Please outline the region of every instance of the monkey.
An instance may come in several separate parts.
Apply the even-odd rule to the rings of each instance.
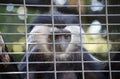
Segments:
[[[6,72],[5,73],[9,72],[13,73],[11,72],[18,72],[18,69],[16,64],[4,64],[7,63],[14,62],[13,56],[7,53],[8,52],[8,48],[7,47],[4,43],[2,36],[0,34],[0,64],[1,62],[0,67],[0,73],[4,72],[2,73]],[[20,75],[18,74],[0,74],[0,79],[9,79],[7,78],[12,79],[21,79]],[[2,65],[2,63],[3,63],[3,64]]]
[[[68,7],[62,8],[62,9],[61,8],[58,8],[60,12],[60,11],[65,13],[74,14],[75,13],[75,14],[78,14],[79,11],[78,8],[68,8]],[[71,5],[74,5],[75,2],[74,3],[70,3],[77,0],[69,0],[69,1],[64,0],[63,5],[65,3],[65,4],[71,4]],[[39,20],[43,22],[46,22],[37,18],[40,18],[40,16],[36,18],[34,22],[39,23]],[[99,17],[97,19],[100,20],[101,22],[107,22],[105,20],[103,17]],[[116,9],[114,9],[115,11],[113,11],[113,9],[108,8],[110,12],[110,13],[118,12],[118,11],[116,11]],[[117,19],[113,18],[114,20],[109,20],[109,22],[113,23],[112,22],[115,22],[120,20],[117,20]],[[117,1],[119,5],[119,1],[118,0],[113,1],[115,5],[116,4],[115,2]],[[85,11],[84,11],[85,9],[83,9],[83,14]],[[111,2],[110,4],[112,4],[112,1],[109,0]],[[57,2],[55,4],[60,4]],[[100,11],[98,13],[102,13]],[[109,18],[112,18],[111,16]],[[35,28],[32,26],[32,28]],[[3,1],[1,0],[0,2]],[[34,1],[37,1],[37,0]],[[32,1],[29,1],[32,2]],[[55,0],[54,1],[55,2]],[[70,1],[72,1],[70,2]],[[65,12],[65,11],[67,11]],[[96,18],[96,16],[95,17]],[[119,16],[118,17],[119,18]],[[48,20],[46,19],[46,20]],[[37,21],[38,20],[38,22]],[[50,23],[52,23],[50,22]],[[10,0],[9,0],[10,1]],[[57,1],[57,0],[56,0]],[[81,1],[81,0],[80,0]],[[99,0],[100,1],[100,0]],[[6,2],[7,2],[7,1]],[[65,1],[66,1],[66,2]],[[69,3],[68,3],[69,2]],[[32,3],[31,4],[32,4]],[[45,10],[45,9],[44,9]],[[47,11],[48,11],[48,10]],[[42,17],[41,17],[42,18]],[[45,17],[44,18],[45,18]]]
[[[36,20],[36,23],[38,23],[41,25],[30,26],[32,27],[30,33],[28,37],[28,54],[23,57],[22,62],[30,62],[28,65],[28,66],[25,64],[24,63],[19,65],[19,70],[23,72],[27,71],[27,66],[28,67],[29,75],[25,74],[23,74],[21,75],[22,79],[27,79],[25,78],[29,77],[29,79],[55,79],[56,76],[59,79],[82,79],[83,75],[82,74],[82,62],[81,64],[82,58],[82,52],[86,52],[84,53],[83,54],[83,61],[91,61],[91,63],[84,63],[84,70],[100,70],[102,69],[102,65],[97,61],[96,62],[95,57],[90,54],[81,44],[81,40],[86,37],[82,36],[80,36],[81,32],[83,35],[84,31],[82,28],[82,26],[76,25],[74,24],[79,24],[79,18],[75,16],[71,17],[67,17],[55,16],[54,19],[54,23],[57,24],[61,24],[57,26],[56,24],[55,26],[49,25],[43,25],[46,24],[53,23],[52,22],[51,16],[39,16],[39,20]],[[85,79],[93,78],[94,79],[105,79],[104,76],[105,75],[101,72],[94,72],[90,71],[92,72],[85,72]],[[49,62],[54,62],[52,61],[56,61],[56,70],[57,72],[55,77],[54,69],[54,65],[55,63],[46,63]],[[80,63],[71,63],[73,62],[77,61]],[[59,26],[63,24],[65,25],[63,26]],[[39,62],[37,63],[32,63],[34,62]],[[74,72],[70,72],[71,71],[76,71]],[[47,73],[42,73],[42,72],[46,72]],[[62,61],[61,62],[61,63],[58,62]],[[65,63],[68,62],[70,63]],[[65,72],[66,71],[67,71],[69,72]],[[47,22],[48,20],[48,23]],[[74,25],[71,25],[72,24]],[[38,34],[35,34],[36,33]],[[35,44],[32,44],[33,43]],[[72,62],[69,62],[70,61]],[[35,72],[37,73],[34,73]]]
[[[46,53],[44,57],[44,54],[40,55],[39,54],[37,55],[31,55],[33,54],[28,55],[29,61],[36,61],[34,60],[39,61],[37,60],[41,61],[44,60],[45,62],[47,58],[48,59],[52,61],[53,61],[54,55],[52,55],[48,53],[46,56]],[[41,70],[45,71],[49,70],[53,71],[53,63],[51,67],[51,64],[47,64],[45,67],[43,64],[39,64],[34,66],[31,64],[30,65],[30,71],[34,71],[32,70],[39,71],[43,71]],[[57,67],[59,70],[69,69],[67,68],[71,69],[76,70],[81,70],[81,64],[76,65],[74,64],[75,65],[68,64],[68,66],[66,66],[62,69],[60,67],[61,65],[64,66],[64,64],[59,64],[58,62]],[[43,18],[40,16],[39,16],[32,22],[35,23],[41,23],[41,21],[43,25],[44,24],[48,22],[52,23],[50,22],[52,22],[51,19],[51,15],[50,17],[46,16],[48,17],[43,17]],[[57,75],[61,75],[63,76],[59,76],[59,78],[64,78],[62,79],[66,78],[65,79],[69,78],[69,77],[71,74],[73,79],[79,78],[77,79],[80,79],[82,76],[82,74],[79,75],[78,73],[67,73],[66,72],[67,76],[64,75],[65,73],[63,74],[59,74]],[[76,60],[81,61],[81,57],[80,58],[76,55],[78,54],[69,54],[71,55],[67,54],[62,54],[62,58],[64,55],[66,60],[71,60],[78,61]],[[102,73],[96,73],[88,74],[89,73],[85,74],[90,76],[86,76],[86,79],[88,78],[99,79],[99,78],[104,79],[102,76],[103,76]],[[69,24],[72,22],[68,20],[71,20],[71,18],[68,19],[67,17],[67,20],[65,19],[61,19],[64,18],[63,17],[60,19],[59,18],[55,19],[56,23],[55,21],[56,25],[58,20],[59,21],[58,23],[62,24],[61,21],[62,20],[63,24]],[[94,70],[94,68],[97,70],[102,69],[98,67],[101,67],[101,65],[97,63],[92,63],[94,64],[89,64],[89,65],[93,66],[89,68],[88,65],[85,66],[87,66],[86,69],[87,69],[88,66],[88,68],[89,70],[90,68]],[[46,76],[43,76],[47,74],[42,75],[44,74],[41,75],[37,74],[39,75],[35,74],[30,74],[30,77],[28,77],[32,79],[37,78],[46,78]],[[87,57],[84,57],[87,62],[87,60],[91,61],[93,60],[95,61],[92,55],[88,54],[89,55],[83,55]],[[47,50],[49,53],[48,46],[52,51],[52,49],[48,44],[47,46],[43,44],[43,45],[42,44],[43,48],[42,50]],[[61,46],[59,45],[55,45],[55,47],[57,47],[61,50],[63,51],[63,48],[65,51],[66,47],[63,47],[61,44]],[[26,69],[26,65],[20,65],[20,71],[21,70],[27,71],[24,69]],[[63,60],[65,61],[63,57],[62,59],[60,54],[60,57],[58,54],[57,57],[58,59],[56,60]],[[81,48],[80,47],[79,45],[78,48],[77,47],[75,44],[76,49],[72,49],[75,51],[79,51],[81,50],[77,50]],[[73,47],[70,43],[67,48],[69,48],[66,50],[73,48],[74,46],[73,44]],[[48,74],[48,79],[49,77],[53,79],[54,79],[53,76],[54,78],[53,73],[49,75]],[[44,39],[49,37],[49,36],[44,37],[44,36],[42,37],[44,38],[43,41],[42,40],[43,43],[48,41],[46,39],[45,41]],[[57,28],[61,27],[59,28],[62,29],[66,27],[64,26],[58,26]],[[30,45],[30,49],[32,48],[31,46],[33,46],[33,48],[36,48],[37,46]],[[36,51],[33,51],[35,52],[37,51],[38,53],[39,51],[42,52],[40,50],[36,49]],[[74,21],[77,21],[75,20],[73,20],[73,17],[72,20],[72,21],[74,25]],[[77,22],[79,25],[79,19],[76,19],[78,20]],[[25,57],[24,59],[23,57],[23,61],[26,61]],[[77,57],[78,59],[75,60],[75,59],[73,59]],[[63,21],[69,21],[66,23],[67,22],[63,23],[65,22]],[[77,11],[78,11],[78,9],[74,9]],[[26,78],[24,75],[23,78]],[[72,66],[69,67],[69,65],[70,65]],[[34,28],[34,26],[31,27]],[[69,56],[67,57],[66,55],[67,55]],[[77,67],[80,66],[80,68]],[[21,69],[22,66],[23,69]],[[85,48],[84,50],[86,51]],[[71,52],[73,51],[68,51]],[[64,36],[63,38],[65,38]],[[81,56],[81,54],[79,55]],[[40,19],[41,18],[43,19]],[[45,20],[47,21],[44,21]],[[75,23],[76,25],[76,22]],[[64,31],[63,32],[64,34]],[[65,32],[66,34],[66,31]],[[77,68],[79,69],[76,69]],[[41,77],[38,77],[39,76]]]

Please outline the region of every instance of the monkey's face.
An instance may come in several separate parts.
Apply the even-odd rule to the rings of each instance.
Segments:
[[[33,46],[32,44],[30,48],[29,46],[31,52],[32,51],[35,49],[39,49],[40,52],[54,52],[52,51],[59,52],[66,52],[70,50],[75,48],[75,45],[80,45],[80,42],[81,38],[84,38],[82,37],[80,37],[80,33],[84,33],[83,28],[82,30],[80,26],[66,26],[65,28],[61,28],[53,27],[55,28],[48,26],[35,26],[31,32],[31,35],[29,36],[28,41],[33,43],[34,42],[38,43],[36,45],[38,46]],[[32,35],[32,33],[39,33],[37,34]],[[33,49],[34,48],[31,47],[38,47]]]
[[[69,44],[71,40],[71,32],[69,30],[63,29],[59,29],[55,30],[51,32],[50,31],[51,35],[49,35],[48,40],[49,38],[48,43],[49,41],[50,45],[48,45],[48,47],[51,51],[55,50],[57,52],[65,52],[65,51]]]
[[[38,49],[42,52],[54,52],[52,51],[59,52],[65,52],[65,51],[69,44],[71,40],[71,32],[68,30],[64,28],[60,29],[55,27],[53,28],[49,26],[35,26],[31,32],[30,33],[30,37],[29,35],[28,41],[31,43],[37,43],[37,44],[32,45],[34,44],[29,45],[29,51],[36,51],[34,50]],[[36,45],[37,48],[32,48],[36,46],[33,45]],[[36,33],[38,34],[33,34]]]

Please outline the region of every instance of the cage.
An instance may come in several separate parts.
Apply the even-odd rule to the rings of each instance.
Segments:
[[[19,79],[120,79],[120,56],[119,52],[120,50],[119,46],[120,42],[120,20],[120,1],[118,0],[60,0],[5,0],[0,0],[0,39],[0,79],[14,79],[12,78]]]

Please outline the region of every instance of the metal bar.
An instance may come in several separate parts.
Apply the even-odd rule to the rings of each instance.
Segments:
[[[26,69],[27,75],[27,79],[29,79],[29,65],[28,52],[29,52],[28,49],[28,41],[27,36],[28,38],[27,32],[28,34],[27,29],[28,29],[27,26],[27,17],[26,19],[27,15],[26,2],[25,0],[23,2],[24,11],[24,15],[25,21],[24,19],[25,31],[25,38],[26,38],[25,42],[26,40],[25,44],[25,48],[26,54],[25,52],[26,62]]]
[[[52,32],[53,36],[53,49],[54,61],[53,59],[54,63],[54,79],[58,79],[57,76],[56,61],[56,50],[55,43],[55,39],[54,26],[55,26],[54,23],[54,11],[53,0],[51,0],[51,9],[52,21],[52,26],[53,34]]]
[[[110,79],[112,79],[112,75],[111,70],[112,72],[111,67],[111,60],[110,56],[111,58],[110,51],[110,47],[109,38],[109,33],[108,35],[109,31],[108,23],[109,25],[108,20],[108,2],[109,1],[105,0],[105,10],[106,18],[106,22],[107,34],[107,43],[108,53],[108,57],[109,67],[109,71]]]
[[[7,54],[14,54],[12,55],[21,54],[21,55],[24,54],[26,55],[26,62],[22,62],[16,61],[18,62],[0,62],[0,65],[7,64],[22,64],[22,63],[27,65],[26,71],[24,72],[0,72],[0,74],[27,74],[27,79],[29,79],[29,74],[32,73],[53,73],[55,78],[55,79],[59,79],[57,77],[57,73],[72,72],[78,72],[82,73],[82,79],[85,79],[85,72],[109,72],[110,78],[111,79],[112,79],[112,72],[120,72],[120,70],[112,70],[111,65],[111,63],[120,63],[120,61],[111,61],[111,54],[118,53],[120,53],[119,51],[110,51],[110,45],[113,44],[120,44],[120,41],[116,42],[111,42],[110,40],[110,36],[108,35],[120,35],[120,32],[116,32],[110,33],[109,30],[109,25],[120,25],[120,23],[109,23],[109,21],[108,21],[110,16],[116,16],[114,17],[120,16],[120,14],[119,13],[113,14],[108,13],[108,8],[111,7],[120,7],[120,5],[110,5],[108,4],[108,0],[105,0],[105,4],[102,5],[104,6],[92,6],[93,7],[104,7],[105,9],[105,13],[96,14],[92,14],[88,13],[84,14],[81,13],[81,7],[89,8],[92,5],[87,5],[85,4],[81,5],[80,2],[80,0],[78,0],[78,4],[76,5],[65,5],[63,6],[59,5],[55,5],[53,4],[53,0],[51,0],[51,5],[35,5],[29,4],[29,5],[25,3],[25,0],[23,4],[11,4],[14,6],[18,6],[16,7],[23,6],[24,8],[24,13],[26,14],[9,13],[6,12],[0,13],[0,16],[16,16],[20,15],[25,17],[24,23],[9,23],[11,22],[4,23],[6,22],[0,23],[0,27],[1,26],[5,27],[4,26],[8,27],[9,26],[10,28],[14,26],[24,26],[25,28],[25,32],[19,33],[10,33],[12,32],[1,33],[1,35],[23,35],[25,37],[25,41],[23,42],[11,42],[7,41],[3,44],[12,45],[24,45],[25,47],[25,52],[14,52],[16,53],[11,52],[7,52]],[[73,53],[81,53],[82,59],[81,61],[56,61],[56,53],[61,54],[59,53],[64,53],[62,52],[56,52],[56,48],[55,45],[58,44],[65,44],[68,42],[64,43],[61,43],[55,42],[55,35],[67,34],[65,33],[60,33],[58,34],[53,32],[53,43],[35,43],[37,42],[29,43],[28,40],[28,35],[32,35],[43,34],[41,33],[28,33],[27,28],[28,30],[29,25],[41,25],[39,24],[44,25],[48,25],[52,27],[53,27],[53,31],[55,25],[75,25],[84,26],[97,25],[106,26],[107,33],[106,31],[106,33],[79,33],[81,42],[76,42],[72,44],[80,43],[81,45],[81,51],[79,52],[70,52]],[[85,44],[95,44],[99,45],[102,44],[106,44],[107,46],[108,51],[107,56],[108,54],[108,60],[94,61],[84,61],[83,58],[83,53],[88,53],[84,51],[83,50],[83,45]],[[28,45],[31,44],[49,44],[53,44],[53,52],[30,52],[28,49]],[[41,61],[29,62],[29,57],[28,59],[29,54],[41,54],[46,53],[54,53],[54,60],[52,61],[45,61],[47,62]],[[77,24],[55,24],[54,19],[55,16],[75,16],[79,17],[79,23]],[[57,63],[81,63],[82,65],[82,70],[74,71],[76,70],[57,71],[56,66]],[[52,18],[52,23],[50,24],[44,24],[38,23],[40,24],[31,23],[27,23],[27,16],[35,16],[33,17],[41,16],[51,16]],[[29,64],[39,64],[37,63],[42,64],[49,63],[53,63],[54,65],[54,70],[52,71],[29,71]],[[109,63],[109,70],[86,70],[84,67],[84,63],[95,63],[93,62],[108,63]],[[77,7],[75,8],[79,7],[79,14],[66,14],[60,15],[54,14],[54,8],[56,8],[57,7]],[[93,42],[87,43],[89,42],[83,42],[82,37],[84,35],[106,35],[107,37],[107,41],[105,42]],[[38,14],[40,13],[32,14],[28,14],[26,10],[26,7],[32,7],[36,8],[41,7],[50,7],[51,9],[51,13],[49,14]],[[94,16],[101,17],[105,17],[106,23],[96,24],[86,23],[82,23],[82,17],[96,17]],[[93,54],[103,54],[107,51],[103,52],[93,52]],[[0,6],[6,6],[10,4],[4,4],[0,3]],[[51,33],[44,33],[44,35],[48,35]],[[1,55],[6,54],[6,52],[4,52],[0,54]],[[81,28],[80,27],[80,32],[81,32]]]

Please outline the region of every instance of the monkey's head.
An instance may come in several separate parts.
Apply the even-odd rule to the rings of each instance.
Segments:
[[[50,43],[50,45],[48,45],[48,48],[52,51],[56,50],[54,51],[58,52],[64,52],[68,46],[69,42],[70,44],[71,38],[71,34],[69,30],[65,29],[56,29],[58,28],[52,29],[51,27],[50,34],[48,37],[48,43]]]
[[[41,52],[54,52],[52,51],[57,52],[67,52],[71,50],[75,49],[76,46],[81,44],[81,40],[85,37],[81,34],[85,32],[83,31],[82,27],[78,26],[67,26],[63,28],[59,29],[61,28],[46,26],[35,26],[31,32],[30,33],[30,37],[29,35],[28,41],[31,43],[35,43],[35,45],[28,45],[30,46],[29,49],[31,51],[35,51],[35,49],[39,50]]]

